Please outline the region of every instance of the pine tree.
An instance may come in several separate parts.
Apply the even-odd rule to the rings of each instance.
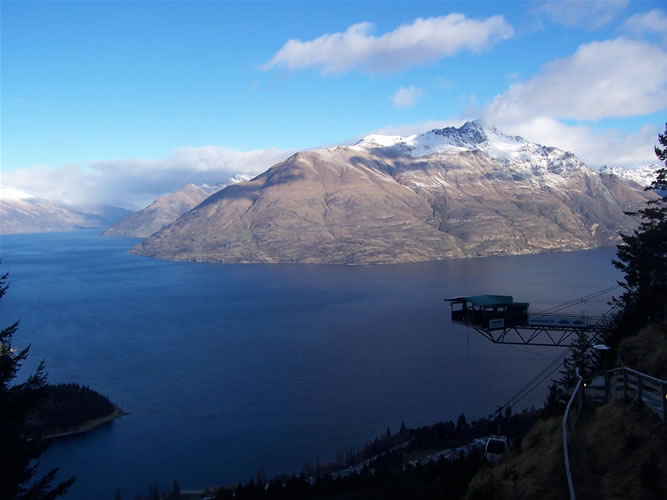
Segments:
[[[34,373],[21,383],[13,382],[28,355],[29,346],[19,350],[12,349],[13,337],[18,328],[18,321],[0,331],[0,499],[52,499],[65,494],[74,482],[74,477],[52,487],[51,484],[55,477],[57,469],[52,470],[42,477],[33,481],[38,464],[37,460],[49,445],[32,432],[26,422],[27,416],[37,408],[45,393],[47,381],[44,363],[40,363]],[[0,276],[0,300],[4,296],[8,288],[8,273]]]
[[[584,331],[578,331],[576,335],[568,356],[563,362],[563,367],[560,372],[560,378],[552,382],[548,394],[544,412],[545,415],[554,415],[562,413],[579,379],[577,375],[577,368],[581,377],[586,378],[594,374],[599,368],[600,357],[598,352],[592,348],[593,343],[589,335]]]
[[[181,498],[181,490],[179,482],[175,479],[173,482],[172,492],[171,496],[172,500],[180,500]]]
[[[543,418],[548,418],[554,416],[562,415],[565,408],[565,402],[569,396],[562,389],[558,381],[552,380],[548,391],[546,400],[541,413]]]
[[[469,425],[468,424],[464,413],[462,413],[458,416],[457,420],[456,429],[459,432],[465,432],[469,429]]]
[[[593,343],[590,336],[584,330],[576,333],[576,337],[572,345],[570,355],[564,360],[561,380],[561,385],[564,389],[572,391],[578,381],[577,368],[581,377],[586,378],[592,375],[598,370],[599,362],[599,355],[597,351],[592,349]]]
[[[664,165],[656,170],[656,178],[647,189],[658,192],[661,197],[648,201],[644,209],[626,214],[636,217],[640,220],[639,227],[630,235],[622,235],[622,244],[618,245],[617,258],[612,263],[624,273],[624,279],[619,283],[625,291],[615,302],[621,309],[617,321],[615,340],[634,333],[647,324],[665,317],[667,300],[667,123],[664,134],[659,134],[660,146],[655,147],[656,155]]]
[[[153,483],[149,484],[148,489],[148,495],[147,500],[159,500],[159,494],[157,482],[154,481]]]

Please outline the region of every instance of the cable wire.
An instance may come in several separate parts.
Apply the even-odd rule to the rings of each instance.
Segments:
[[[555,313],[567,308],[572,307],[578,304],[598,297],[609,293],[621,287],[619,284],[609,287],[574,300],[568,301],[562,304],[557,305],[542,311],[539,313]]]

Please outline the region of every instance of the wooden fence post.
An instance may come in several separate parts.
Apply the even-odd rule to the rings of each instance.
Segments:
[[[604,374],[605,382],[605,400],[608,402],[611,398],[611,388],[610,384],[611,382],[609,374],[608,370],[607,372],[606,370]]]

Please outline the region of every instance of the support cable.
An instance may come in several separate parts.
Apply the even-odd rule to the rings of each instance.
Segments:
[[[552,307],[542,311],[539,313],[554,313],[573,306],[578,304],[601,296],[609,293],[621,287],[619,284],[613,286],[590,294],[577,299],[572,300]]]
[[[569,348],[551,362],[516,393],[503,405],[498,408],[502,409],[508,406],[515,405],[523,399],[534,390],[557,370],[561,368],[561,362],[570,352]]]

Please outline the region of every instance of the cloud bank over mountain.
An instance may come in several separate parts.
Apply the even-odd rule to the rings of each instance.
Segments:
[[[75,206],[86,206],[113,205],[135,210],[145,207],[160,195],[176,191],[186,183],[201,184],[214,184],[223,183],[230,177],[237,174],[256,175],[289,156],[293,152],[274,149],[257,150],[244,152],[224,147],[208,146],[175,149],[167,158],[160,160],[132,159],[99,161],[86,165],[68,165],[56,167],[36,166],[32,168],[3,172],[3,185],[17,189],[32,197],[51,200]]]

